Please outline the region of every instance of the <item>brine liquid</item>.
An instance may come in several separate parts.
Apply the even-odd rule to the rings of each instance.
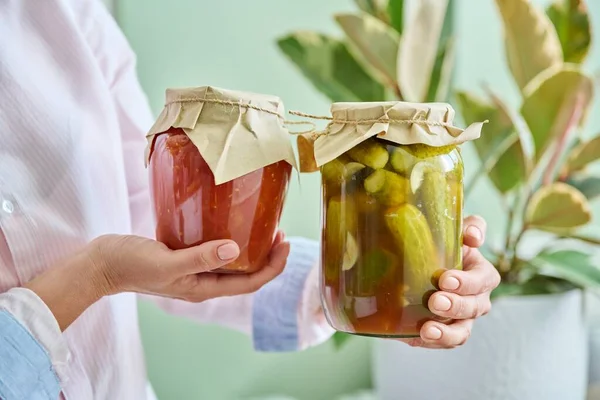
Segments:
[[[378,169],[364,164],[346,154],[322,171],[323,178],[322,287],[322,298],[328,320],[333,327],[344,332],[370,336],[389,337],[417,337],[422,323],[436,318],[427,308],[427,300],[436,289],[436,279],[444,270],[462,267],[462,162],[457,150],[447,151],[442,154],[422,155],[422,149],[402,147],[370,138],[389,153],[389,160],[377,175],[373,175]]]

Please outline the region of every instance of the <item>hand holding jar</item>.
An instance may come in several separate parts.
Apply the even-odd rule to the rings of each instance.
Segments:
[[[421,328],[419,337],[400,340],[412,346],[431,348],[452,348],[464,344],[470,336],[475,319],[488,313],[491,307],[490,298],[492,290],[496,288],[500,282],[499,274],[492,264],[477,250],[485,242],[486,224],[484,220],[476,216],[471,216],[464,219],[463,243],[463,270],[452,270],[444,272],[439,279],[439,286],[441,290],[433,294],[428,301],[428,307],[437,316],[451,319],[453,323],[445,324],[433,321],[426,322]]]
[[[326,316],[334,329],[354,334],[387,338],[413,338],[410,343],[421,344],[429,337],[429,346],[449,347],[462,343],[471,322],[456,323],[452,320],[478,316],[460,308],[467,299],[458,295],[480,296],[481,310],[485,312],[485,298],[497,283],[497,273],[490,265],[484,263],[482,272],[476,249],[468,251],[463,265],[463,242],[477,246],[469,236],[463,237],[463,163],[458,144],[479,137],[483,123],[476,123],[464,130],[452,125],[454,111],[449,105],[438,103],[425,104],[394,102],[376,103],[334,103],[329,124],[322,133],[305,135],[299,142],[301,167],[320,168],[322,178],[323,210],[321,291]],[[479,279],[487,280],[488,287],[476,288]],[[458,291],[445,295],[437,293],[441,288]]]
[[[217,297],[230,296],[254,292],[273,279],[283,271],[290,250],[289,243],[285,242],[282,233],[278,233],[267,260],[256,273],[241,275],[225,275],[212,273],[217,269],[224,267],[236,260],[241,252],[238,245],[230,240],[215,240],[188,249],[172,250],[160,242],[141,237],[128,235],[109,235],[101,236],[82,249],[79,253],[60,261],[56,266],[27,283],[25,287],[33,291],[43,300],[53,313],[61,329],[66,329],[84,310],[104,296],[127,292],[142,293],[180,299],[192,302],[200,302]]]

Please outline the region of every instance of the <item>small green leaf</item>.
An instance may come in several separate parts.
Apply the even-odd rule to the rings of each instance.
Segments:
[[[535,275],[530,279],[523,283],[506,283],[502,282],[492,293],[492,301],[502,297],[515,296],[544,295],[562,293],[572,290],[578,287],[572,283],[559,278],[552,277],[541,275]]]
[[[403,30],[404,22],[404,0],[389,0],[387,8],[387,14],[389,18],[389,23],[398,33],[402,34]]]
[[[484,163],[493,156],[497,160],[488,173],[491,181],[501,193],[507,193],[525,179],[527,174],[526,159],[512,120],[503,110],[468,92],[458,92],[457,96],[459,107],[466,124],[470,124],[478,121],[487,120],[491,121],[483,127],[481,137],[473,143],[480,158]],[[506,140],[510,140],[509,147],[500,154],[495,154],[502,150],[502,143]]]
[[[556,0],[553,4],[549,6],[546,12],[555,27],[559,37],[564,55],[564,61],[572,63],[582,63],[585,59],[589,51],[591,43],[591,34],[590,21],[587,6],[584,0]]]
[[[538,161],[552,142],[566,131],[577,126],[583,120],[592,99],[594,83],[592,79],[571,65],[548,70],[538,76],[524,92],[525,99],[521,108],[521,113],[530,129],[534,142],[536,158]]]
[[[358,61],[382,83],[386,85],[394,87],[397,85],[396,78],[396,63],[398,48],[400,40],[399,34],[393,29],[380,20],[368,14],[339,14],[334,17],[349,39],[350,46]]]
[[[522,90],[536,75],[549,68],[563,63],[563,56],[560,41],[552,23],[546,15],[535,7],[530,0],[495,0],[503,20],[506,51],[509,67],[518,85]]]
[[[600,160],[600,136],[588,141],[581,143],[572,149],[566,162],[563,174],[568,175],[583,170],[591,163]]]
[[[352,338],[352,335],[342,332],[336,331],[332,337],[333,343],[336,350],[340,350],[347,342],[348,340]]]
[[[555,276],[566,280],[575,285],[587,288],[600,289],[600,270],[595,264],[589,254],[573,250],[561,250],[557,251],[546,251],[537,255],[537,256],[529,262],[541,270],[539,271],[550,273]]]
[[[526,224],[531,227],[552,232],[568,230],[580,227],[590,222],[592,218],[592,214],[588,201],[582,193],[573,187],[564,183],[558,182],[539,189],[532,197],[526,211]]]
[[[448,0],[420,0],[415,3],[416,10],[414,18],[406,25],[398,53],[397,74],[399,85],[405,100],[416,102],[422,102],[426,101],[434,69],[448,5]]]
[[[355,0],[355,2],[360,9],[365,12],[378,18],[385,17],[385,13],[388,6],[388,0]]]
[[[348,50],[345,43],[337,39],[321,34],[310,32],[296,32],[278,40],[278,46],[300,69],[319,91],[326,95],[332,102],[351,101],[366,102],[364,101],[380,101],[384,96],[384,87],[368,75]]]
[[[590,201],[594,200],[600,196],[600,177],[596,176],[573,176],[568,179],[567,183],[582,192],[586,198]]]

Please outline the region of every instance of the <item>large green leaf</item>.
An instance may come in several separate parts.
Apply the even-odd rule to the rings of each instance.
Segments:
[[[572,65],[548,70],[538,76],[526,90],[524,94],[525,98],[521,110],[522,115],[530,129],[534,141],[536,157],[538,161],[552,142],[570,129],[575,128],[581,121],[585,115],[593,97],[593,80]]]
[[[332,102],[349,101],[380,101],[384,96],[384,87],[368,75],[348,50],[344,42],[325,35],[311,32],[297,32],[278,40],[278,46],[300,69],[316,88],[328,97]]]
[[[459,107],[466,124],[471,124],[478,121],[489,120],[488,124],[484,125],[480,139],[473,142],[480,159],[484,162],[492,157],[497,160],[489,171],[489,178],[500,192],[505,193],[509,191],[526,178],[527,168],[526,159],[512,120],[503,110],[468,92],[457,92],[457,98]],[[509,145],[503,152],[502,145],[504,141],[509,141]]]
[[[522,283],[506,283],[502,282],[492,293],[492,301],[502,297],[513,296],[519,296],[542,295],[562,293],[580,287],[560,278],[558,278],[540,275],[535,275],[530,279]]]
[[[583,193],[586,198],[590,201],[594,200],[600,197],[600,177],[596,176],[576,176],[570,177],[567,181],[567,183],[576,188]]]
[[[563,174],[569,175],[575,172],[583,170],[588,165],[596,161],[600,160],[600,135],[586,142],[583,142],[578,145],[571,151],[565,164]]]
[[[573,187],[565,183],[557,182],[539,189],[532,197],[526,211],[526,218],[525,222],[528,226],[542,230],[554,232],[559,231],[571,230],[582,226],[590,222],[592,218],[592,213],[588,201],[582,193]]]
[[[366,69],[377,77],[379,81],[388,86],[397,87],[396,70],[397,55],[400,38],[399,34],[392,28],[380,20],[368,14],[364,13],[362,14],[338,14],[334,17],[348,38],[351,48],[359,61]]]
[[[439,45],[449,0],[420,0],[414,4],[416,9],[414,18],[405,26],[403,36],[398,53],[397,74],[399,84],[405,100],[415,102],[424,102],[427,98],[438,53]]]
[[[393,27],[398,33],[402,34],[404,25],[404,0],[389,0],[387,8],[387,14],[389,18],[389,25]]]
[[[573,250],[560,250],[556,251],[546,251],[539,254],[529,262],[538,268],[543,272],[551,273],[555,276],[566,280],[578,286],[587,288],[600,289],[600,269],[594,263],[589,254]]]
[[[449,93],[450,85],[454,68],[456,45],[455,40],[452,36],[453,30],[453,12],[454,8],[451,1],[449,1],[444,19],[443,25],[438,45],[437,55],[431,75],[430,82],[427,95],[425,100],[428,102],[447,102]]]
[[[451,82],[454,67],[456,47],[456,42],[452,39],[448,39],[439,49],[431,76],[431,80],[426,98],[426,102],[447,102],[450,88],[450,80]]]
[[[554,25],[561,43],[565,62],[582,63],[585,59],[589,51],[591,43],[591,34],[590,21],[587,6],[584,0],[555,0],[555,2],[549,6],[546,12]]]
[[[522,90],[537,75],[548,68],[559,65],[563,62],[563,56],[560,41],[552,23],[546,15],[535,7],[529,0],[496,0],[504,25],[504,31],[506,51],[509,67],[518,85]]]

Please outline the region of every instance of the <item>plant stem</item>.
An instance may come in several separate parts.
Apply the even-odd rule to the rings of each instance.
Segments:
[[[578,123],[581,117],[583,110],[584,97],[579,93],[576,98],[576,103],[571,114],[564,130],[559,137],[557,144],[544,174],[542,182],[544,186],[551,184],[553,182],[556,168],[559,161],[564,151],[570,133]]]

